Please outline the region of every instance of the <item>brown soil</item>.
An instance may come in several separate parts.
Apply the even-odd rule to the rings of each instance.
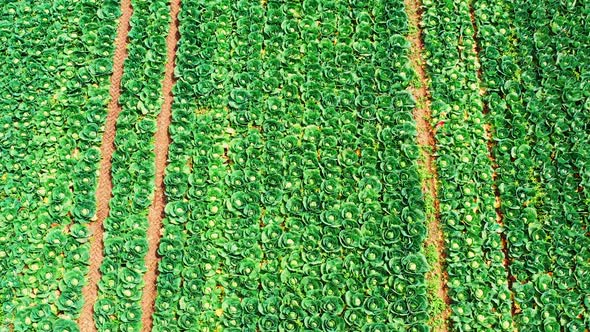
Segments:
[[[447,282],[448,275],[444,268],[445,257],[443,232],[440,222],[440,205],[437,196],[437,186],[438,182],[434,151],[436,150],[435,132],[431,124],[430,96],[428,88],[428,79],[424,68],[422,30],[420,26],[422,17],[422,5],[420,0],[404,0],[410,24],[416,30],[409,33],[408,39],[411,43],[410,60],[420,82],[418,87],[413,85],[410,89],[417,101],[417,106],[414,111],[414,117],[416,122],[418,135],[417,139],[424,157],[419,161],[420,167],[428,173],[429,177],[423,180],[423,191],[426,197],[433,199],[434,211],[427,211],[428,237],[425,242],[425,248],[433,244],[437,249],[438,259],[426,276],[427,280],[437,280],[438,297],[446,303],[446,309],[437,316],[431,318],[434,331],[448,331],[448,318],[450,314]]]
[[[128,33],[130,29],[130,20],[132,13],[131,0],[121,0],[121,7],[122,14],[119,20],[117,31],[113,64],[113,71],[110,81],[110,99],[101,148],[102,159],[100,163],[96,201],[97,206],[96,219],[88,225],[91,234],[90,243],[90,262],[88,278],[88,282],[83,289],[84,304],[78,321],[81,331],[96,331],[93,316],[93,308],[98,292],[97,284],[101,277],[100,268],[103,258],[103,223],[109,213],[109,202],[112,195],[111,160],[115,147],[114,142],[117,119],[121,110],[119,103],[121,80],[123,73],[124,62],[127,56]]]
[[[174,72],[177,45],[180,38],[178,30],[178,14],[180,10],[180,0],[171,0],[170,5],[171,22],[168,36],[166,40],[167,44],[167,60],[162,90],[164,98],[161,111],[157,120],[157,130],[155,134],[155,163],[156,167],[154,200],[149,210],[148,217],[149,224],[147,235],[149,246],[145,259],[147,270],[144,276],[145,285],[142,300],[142,318],[143,330],[147,331],[152,330],[154,306],[156,296],[157,268],[159,260],[157,253],[160,240],[162,223],[166,201],[164,191],[164,175],[167,161],[170,138],[168,130],[171,120],[171,111],[173,100],[172,89],[175,83]]]

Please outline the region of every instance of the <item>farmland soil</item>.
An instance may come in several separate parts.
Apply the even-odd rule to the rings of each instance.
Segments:
[[[448,331],[448,318],[450,314],[447,282],[448,275],[443,266],[445,259],[444,240],[440,218],[440,212],[439,201],[437,197],[437,185],[438,181],[435,163],[435,130],[431,123],[430,98],[428,87],[428,82],[423,55],[424,49],[421,26],[422,12],[422,5],[420,0],[405,0],[405,4],[408,15],[410,30],[408,38],[411,44],[410,59],[418,81],[414,83],[410,89],[417,102],[414,112],[414,118],[416,122],[418,143],[421,148],[422,157],[419,163],[423,173],[427,174],[423,178],[422,190],[425,196],[427,217],[428,236],[425,242],[425,248],[432,246],[436,249],[437,259],[431,263],[431,270],[426,274],[427,282],[434,283],[437,298],[442,299],[445,305],[440,312],[435,312],[435,316],[431,318],[431,325],[434,331],[444,332]]]
[[[82,291],[84,300],[84,304],[78,321],[81,331],[96,331],[93,316],[93,307],[96,300],[98,291],[97,284],[101,277],[99,269],[103,260],[103,223],[109,213],[109,203],[112,193],[111,159],[115,148],[114,141],[116,129],[116,122],[121,110],[119,99],[121,91],[121,79],[123,75],[124,62],[127,57],[127,50],[128,34],[130,30],[130,21],[133,11],[130,0],[121,0],[121,14],[118,24],[113,63],[113,70],[110,81],[110,98],[101,147],[101,154],[102,158],[100,164],[96,197],[97,208],[96,213],[96,220],[88,225],[91,236],[90,241],[90,263],[87,283]]]
[[[143,330],[152,330],[154,306],[156,295],[157,270],[159,259],[157,252],[160,240],[164,210],[166,202],[163,183],[170,141],[168,129],[171,121],[171,111],[173,100],[172,90],[175,83],[174,71],[176,51],[180,37],[178,28],[179,28],[178,14],[180,10],[180,0],[171,0],[170,5],[171,24],[166,41],[167,45],[167,58],[164,81],[162,86],[164,99],[161,111],[157,120],[157,130],[155,134],[155,164],[156,168],[154,200],[148,212],[148,227],[147,236],[149,247],[145,258],[147,271],[144,276],[145,285],[142,300],[142,320]]]

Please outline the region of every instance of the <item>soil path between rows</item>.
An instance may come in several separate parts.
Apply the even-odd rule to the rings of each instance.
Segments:
[[[169,32],[166,40],[167,48],[167,60],[165,70],[165,75],[162,86],[164,99],[161,110],[157,120],[157,130],[154,137],[155,145],[155,164],[156,168],[154,200],[148,212],[148,220],[149,224],[147,232],[148,243],[149,247],[145,258],[147,271],[144,276],[145,285],[142,297],[142,323],[144,331],[152,331],[154,307],[157,291],[157,271],[159,259],[157,252],[160,240],[164,209],[166,204],[164,182],[165,169],[167,164],[169,145],[171,140],[168,132],[171,119],[171,112],[173,100],[172,90],[175,83],[174,70],[176,53],[180,37],[178,15],[181,5],[180,0],[170,0],[170,11],[171,19]]]
[[[96,213],[96,220],[90,223],[88,227],[91,235],[90,242],[90,263],[87,283],[82,291],[84,303],[78,322],[81,331],[88,332],[96,331],[93,316],[93,308],[98,292],[98,283],[101,277],[100,269],[103,259],[103,224],[109,213],[109,202],[112,195],[112,183],[111,166],[112,156],[115,149],[114,143],[116,128],[116,122],[121,110],[119,99],[121,92],[121,81],[124,69],[124,64],[127,54],[128,34],[130,30],[130,21],[133,11],[130,0],[121,0],[121,15],[119,19],[115,43],[115,48],[113,62],[113,70],[110,81],[110,98],[102,141],[100,149],[102,158],[100,163],[96,199],[97,208]]]
[[[447,280],[448,282],[448,275],[443,265],[445,260],[444,237],[440,220],[440,206],[437,194],[438,179],[435,161],[436,142],[435,137],[435,131],[431,124],[430,95],[428,88],[429,84],[427,74],[425,70],[424,47],[421,24],[423,9],[421,0],[405,0],[405,5],[409,20],[410,32],[407,38],[411,44],[410,59],[413,68],[420,82],[410,88],[417,102],[413,115],[416,122],[418,143],[421,148],[422,157],[418,164],[427,175],[423,180],[422,188],[427,204],[427,218],[428,236],[425,242],[425,248],[435,246],[438,259],[432,264],[431,269],[426,276],[427,280],[434,282],[437,289],[435,295],[445,303],[446,307],[434,317],[430,317],[433,331],[442,332],[448,331],[448,318],[450,314]]]

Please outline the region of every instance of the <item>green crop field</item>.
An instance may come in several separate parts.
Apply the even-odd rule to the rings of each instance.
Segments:
[[[0,0],[0,332],[25,331],[81,332],[182,331],[551,331],[590,331],[590,2],[583,0],[105,0]]]

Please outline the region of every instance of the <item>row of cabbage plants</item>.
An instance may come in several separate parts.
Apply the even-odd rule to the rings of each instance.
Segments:
[[[507,2],[480,1],[476,2],[484,80],[487,92],[486,99],[490,109],[490,121],[493,125],[496,143],[495,153],[498,164],[498,180],[507,235],[511,274],[515,277],[513,286],[517,325],[520,331],[583,331],[590,323],[588,311],[590,304],[589,251],[590,245],[586,227],[588,219],[588,193],[582,189],[588,186],[588,175],[590,107],[588,87],[590,58],[587,50],[590,46],[588,34],[590,28],[584,25],[583,17],[588,15],[588,6],[581,3],[565,3],[542,1],[531,3],[524,1]]]
[[[419,155],[412,112],[415,103],[406,89],[413,74],[408,59],[407,18],[402,1],[306,1],[296,2],[245,0],[185,0],[180,15],[180,39],[177,59],[175,95],[170,130],[172,140],[165,180],[168,202],[159,252],[160,260],[154,323],[154,331],[194,329],[205,331],[262,331],[291,330],[360,331],[427,330],[427,302],[424,275],[428,267],[421,250],[426,233],[423,199],[416,164]]]
[[[0,172],[0,331],[77,331],[76,321],[84,301],[81,292],[88,269],[89,252],[87,223],[95,216],[96,174],[100,157],[99,149],[109,96],[109,76],[112,67],[113,43],[120,3],[109,0],[101,1],[82,0],[74,2],[60,1],[4,1],[0,7]]]
[[[428,73],[430,77],[431,106],[436,142],[436,159],[439,183],[440,216],[444,231],[449,293],[451,304],[450,324],[452,329],[463,331],[478,330],[512,330],[511,298],[502,249],[501,225],[497,220],[493,182],[493,171],[487,147],[488,138],[484,126],[485,120],[478,76],[478,63],[475,51],[474,30],[470,17],[469,3],[463,0],[445,1],[424,0],[425,11],[423,15],[423,30]]]
[[[154,135],[157,127],[156,120],[162,105],[162,84],[166,59],[166,38],[170,22],[170,11],[169,0],[148,1],[131,1],[133,14],[130,20],[131,29],[128,35],[127,57],[124,64],[124,72],[121,83],[121,95],[119,101],[121,112],[116,122],[115,150],[112,157],[112,197],[109,203],[110,209],[109,215],[104,223],[104,258],[100,267],[101,278],[98,284],[98,298],[94,306],[95,324],[99,331],[140,331],[142,314],[141,304],[142,290],[144,285],[143,276],[146,270],[145,257],[148,248],[147,233],[148,226],[147,213],[153,199],[155,171],[154,148]]]

